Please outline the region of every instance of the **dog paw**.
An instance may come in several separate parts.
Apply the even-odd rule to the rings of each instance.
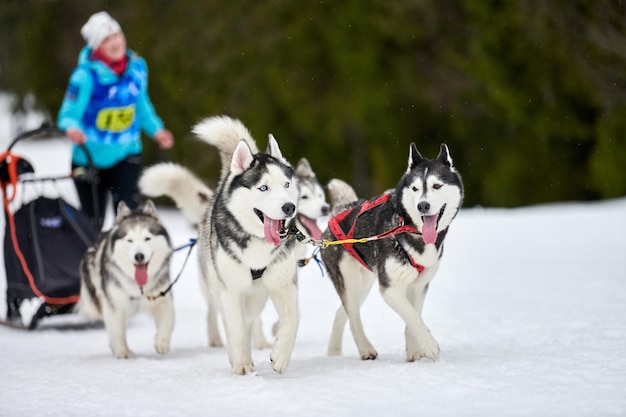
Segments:
[[[407,362],[413,362],[419,360],[424,357],[432,360],[436,360],[438,358],[440,350],[438,343],[432,336],[429,332],[420,337],[415,350],[407,352]]]
[[[373,349],[368,349],[361,352],[360,351],[360,356],[362,360],[374,360],[377,358],[377,354],[378,355],[376,350],[372,348]]]
[[[245,375],[254,373],[255,371],[254,365],[250,363],[246,364],[239,364],[233,365],[233,374],[240,375]]]
[[[157,341],[154,346],[157,353],[158,353],[162,355],[167,354],[170,350],[170,345],[169,341]]]
[[[113,353],[116,358],[121,359],[128,359],[132,357],[134,353],[127,348],[123,349],[121,348],[119,349],[113,349]]]
[[[287,355],[277,354],[272,354],[270,357],[271,365],[272,363],[272,368],[276,373],[280,374],[284,373],[287,369],[289,362],[289,358]]]

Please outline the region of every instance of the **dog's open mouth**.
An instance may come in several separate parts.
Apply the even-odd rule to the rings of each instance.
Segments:
[[[432,244],[436,242],[438,233],[437,232],[437,228],[439,220],[443,214],[446,206],[445,204],[438,213],[433,215],[428,215],[422,216],[423,225],[422,226],[422,238],[426,244]]]
[[[284,227],[285,221],[272,219],[264,214],[259,210],[255,208],[254,211],[255,213],[263,223],[264,229],[265,241],[274,245],[274,246],[278,246],[281,242],[281,235],[284,235]]]
[[[140,288],[142,288],[146,285],[148,278],[147,270],[148,264],[149,263],[145,263],[143,264],[135,264],[135,280],[137,284]]]
[[[318,226],[316,220],[300,214],[298,216],[299,221],[302,223],[309,233],[314,240],[321,240],[322,232]]]

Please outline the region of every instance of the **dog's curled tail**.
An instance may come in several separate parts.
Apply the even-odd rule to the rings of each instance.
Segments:
[[[168,162],[156,164],[144,170],[140,178],[138,185],[142,194],[149,197],[155,197],[166,196],[172,199],[188,221],[194,224],[199,224],[213,194],[213,191],[208,187],[188,169],[180,165]]]
[[[251,150],[252,154],[259,153],[256,143],[249,131],[241,121],[227,116],[214,116],[205,119],[192,128],[192,132],[200,139],[205,142],[218,148],[220,154],[221,164],[221,178],[225,177],[229,171],[234,150],[241,140],[245,140]]]
[[[332,207],[331,215],[335,215],[344,209],[345,206],[357,201],[358,197],[353,188],[347,183],[339,179],[332,179],[327,185]]]

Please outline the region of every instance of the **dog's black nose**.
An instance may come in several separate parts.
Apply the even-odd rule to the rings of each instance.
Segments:
[[[423,201],[423,202],[418,203],[417,209],[418,207],[419,212],[424,213],[428,212],[430,209],[430,204],[427,202]]]
[[[295,204],[291,203],[287,203],[282,206],[282,211],[288,216],[292,216],[295,212],[296,208]]]
[[[323,216],[325,216],[329,214],[329,206],[326,205],[322,207],[321,211]]]
[[[140,264],[144,263],[145,257],[143,253],[137,253],[134,258],[137,263]]]

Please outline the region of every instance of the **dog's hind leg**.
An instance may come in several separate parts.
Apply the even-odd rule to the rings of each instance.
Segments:
[[[164,299],[155,301],[150,310],[156,324],[155,349],[158,354],[165,354],[169,352],[172,332],[173,332],[175,316],[173,302],[171,294],[170,292]]]
[[[334,321],[327,354],[329,356],[338,356],[342,355],[342,347],[343,335],[348,316],[343,303],[337,310]],[[360,284],[358,289],[359,293],[359,308],[362,306],[370,291],[375,280],[373,275],[367,273],[367,278],[363,277],[357,280]],[[373,358],[364,358],[367,359],[375,359]]]
[[[343,305],[340,305],[336,312],[328,348],[327,353],[328,356],[342,356],[342,345],[344,330],[348,318],[346,312],[346,311]]]
[[[383,298],[401,317],[405,321],[406,327],[405,332],[407,352],[407,361],[412,362],[423,357],[436,360],[439,354],[439,346],[427,327],[424,323],[421,316],[421,308],[425,295],[425,284],[418,285],[422,288],[413,288],[410,290],[405,286],[395,286],[384,288],[382,291]],[[418,307],[417,311],[415,305],[410,301],[414,301]],[[408,299],[411,292],[413,300]]]
[[[365,334],[360,313],[360,307],[368,294],[376,277],[372,272],[366,270],[359,265],[355,266],[356,261],[350,258],[346,258],[339,263],[340,271],[344,278],[344,293],[340,295],[350,323],[350,329],[362,360],[376,359],[377,352]]]
[[[218,324],[219,311],[218,306],[219,301],[219,296],[210,291],[209,287],[208,278],[206,277],[206,273],[201,266],[199,281],[202,293],[207,303],[207,330],[209,347],[223,347],[224,344],[220,335],[220,332]]]
[[[251,338],[253,347],[257,349],[264,349],[271,348],[272,344],[267,341],[263,332],[262,320],[260,316],[267,303],[268,297],[267,290],[259,288],[257,288],[251,297],[250,296],[246,303],[248,313],[252,319],[251,328]]]
[[[220,333],[218,323],[218,318],[219,312],[215,304],[214,300],[212,300],[207,303],[208,304],[207,321],[207,327],[209,342],[209,347],[223,347],[224,345]]]
[[[254,348],[261,350],[271,348],[272,344],[268,342],[263,331],[262,319],[259,317],[253,321],[252,325],[251,334],[252,341]]]

